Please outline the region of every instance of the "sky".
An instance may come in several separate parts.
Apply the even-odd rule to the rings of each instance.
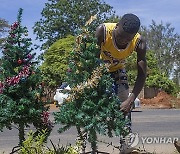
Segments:
[[[133,13],[137,15],[140,19],[141,20],[141,24],[147,26],[151,24],[152,22],[152,18],[157,24],[161,23],[161,20],[164,24],[167,23],[171,23],[171,27],[174,27],[176,32],[180,34],[180,0],[105,0],[106,3],[112,6],[114,10],[115,10],[117,15],[121,16],[126,13]],[[45,3],[49,1],[47,0],[0,0],[0,18],[2,18],[6,20],[11,24],[16,21],[19,8],[23,8],[22,25],[27,27],[29,32],[29,37],[32,39],[33,43],[39,44],[39,41],[35,41],[36,36],[33,32],[32,26],[33,27],[35,22],[38,21],[41,17],[41,12],[44,7],[45,7]]]

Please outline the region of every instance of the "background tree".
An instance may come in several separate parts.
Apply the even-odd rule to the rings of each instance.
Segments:
[[[137,60],[136,56],[137,58],[137,53],[135,52],[133,52],[132,55],[129,56],[126,61],[126,66],[125,66],[127,71],[128,77],[128,79],[129,85],[133,86],[135,83],[137,75]]]
[[[103,22],[117,23],[118,23],[121,18],[122,17],[114,14],[112,15],[107,19]]]
[[[0,19],[0,50],[1,50],[3,42],[4,42],[5,38],[6,37],[4,37],[8,30],[10,26],[9,25],[7,21],[1,18]]]
[[[179,40],[180,35],[174,32],[174,28],[171,28],[170,24],[168,24],[164,25],[161,21],[161,24],[156,24],[156,22],[152,20],[152,24],[147,28],[146,26],[142,26],[140,33],[145,37],[147,41],[147,45],[148,49],[147,54],[148,74],[145,85],[148,87],[154,87],[159,88],[169,93],[176,93],[177,89],[177,87],[171,79],[170,81],[170,76],[171,78],[173,77],[177,84],[178,82],[179,60],[179,53],[178,49],[180,48],[180,38]],[[127,60],[126,69],[127,67],[130,84],[130,85],[134,85],[137,73],[136,70],[136,53],[134,52]]]
[[[51,45],[57,40],[64,37],[69,34],[73,35],[76,34],[77,30],[83,26],[84,26],[87,20],[92,16],[96,14],[97,14],[97,16],[98,20],[94,21],[94,25],[96,25],[96,26],[106,20],[109,15],[113,14],[112,7],[101,0],[48,0],[50,1],[44,5],[46,5],[42,12],[41,11],[42,17],[40,21],[36,22],[34,28],[34,32],[37,36],[37,38],[41,41],[46,41],[43,45],[46,50],[50,45]]]
[[[47,118],[48,116],[47,109],[42,101],[43,88],[41,84],[41,75],[39,71],[36,66],[37,62],[34,58],[35,54],[36,53],[32,53],[33,49],[31,47],[32,43],[30,38],[27,38],[28,32],[26,27],[22,27],[21,23],[22,13],[22,9],[20,9],[18,14],[17,21],[11,25],[10,31],[4,46],[3,55],[1,61],[0,72],[1,70],[0,79],[0,128],[1,132],[4,127],[11,129],[12,125],[16,125],[19,131],[19,143],[21,146],[25,137],[24,132],[25,127],[27,127],[32,123],[38,129],[48,128],[49,131],[52,127]]]
[[[78,135],[83,142],[84,138],[83,133],[87,134],[88,140],[91,143],[92,153],[95,154],[97,150],[97,134],[107,135],[107,136],[111,137],[114,135],[119,136],[127,132],[124,119],[123,114],[119,109],[120,108],[119,103],[120,103],[118,98],[113,92],[112,86],[113,82],[104,64],[100,65],[99,59],[97,56],[100,50],[96,43],[97,40],[85,29],[77,38],[77,42],[76,46],[71,53],[69,64],[69,71],[66,82],[70,85],[71,89],[69,97],[65,100],[60,108],[59,112],[55,113],[55,119],[56,123],[60,123],[62,127],[58,130],[62,133],[73,126],[77,128]],[[85,152],[84,145],[83,143],[83,152]]]
[[[56,88],[61,85],[62,82],[64,82],[68,66],[68,62],[69,54],[73,47],[74,43],[74,39],[75,39],[72,35],[68,35],[67,37],[58,40],[53,44],[52,44],[48,50],[43,54],[43,60],[44,60],[41,66],[40,65],[40,69],[43,75],[43,82],[45,86],[45,99],[49,102],[55,101],[53,99],[55,89]]]
[[[177,86],[176,85],[173,81],[168,78],[167,74],[161,72],[158,66],[158,60],[156,56],[155,51],[149,50],[148,50],[146,55],[148,68],[147,71],[147,77],[145,83],[145,87],[153,87],[158,88],[170,94],[176,94],[177,90]],[[137,56],[135,51],[130,57],[128,57],[126,65],[127,72],[128,74],[128,78],[129,84],[133,86],[135,83],[135,82],[137,75],[137,69],[136,58]]]
[[[146,73],[148,74],[147,77],[145,84],[146,87],[155,87],[168,93],[169,94],[176,94],[177,90],[177,86],[176,85],[172,80],[168,78],[167,74],[164,73],[160,71],[159,67],[158,66],[158,60],[156,56],[155,51],[149,50],[147,53],[148,72]]]
[[[62,83],[66,75],[66,73],[68,65],[68,59],[70,55],[69,54],[72,49],[74,45],[74,41],[75,37],[71,35],[66,36],[68,37],[62,38],[58,40],[50,46],[50,47],[43,55],[43,60],[44,60],[40,68],[41,68],[42,73],[44,74],[43,79],[48,85],[49,86],[52,88],[56,87]],[[112,15],[104,22],[118,22],[120,17],[118,16]]]
[[[50,47],[44,54],[44,61],[41,66],[40,68],[43,74],[43,81],[49,85],[47,86],[53,87],[57,87],[57,85],[59,85],[64,81],[66,74],[68,66],[68,59],[70,55],[70,52],[73,48],[74,43],[75,39],[73,36],[70,35],[65,38],[61,39],[60,39],[57,41],[52,45]]]
[[[180,55],[179,57],[180,39],[180,35],[174,32],[174,29],[169,23],[163,24],[163,22],[159,23],[161,24],[158,24],[153,20],[152,19],[152,23],[148,28],[144,26],[142,28],[142,33],[147,39],[147,43],[149,51],[150,50],[156,51],[154,53],[158,60],[158,67],[161,72],[161,73],[165,73],[168,77],[172,77],[170,76],[173,75],[174,71],[177,72],[178,72],[180,68],[179,67]]]

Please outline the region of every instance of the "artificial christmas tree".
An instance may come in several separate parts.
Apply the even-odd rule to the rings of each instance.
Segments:
[[[11,129],[12,125],[16,125],[19,131],[19,145],[22,145],[23,140],[25,139],[24,135],[24,131],[25,127],[27,127],[32,123],[38,130],[45,129],[51,130],[51,123],[47,119],[47,112],[48,108],[45,105],[41,98],[43,93],[43,88],[41,85],[41,75],[36,66],[37,62],[34,57],[36,53],[32,53],[32,49],[31,47],[32,43],[30,38],[27,38],[28,34],[27,28],[21,26],[22,10],[20,8],[17,19],[17,22],[13,23],[9,32],[6,43],[4,45],[3,55],[1,59],[0,70],[0,128],[1,132],[4,127]]]
[[[100,49],[96,44],[96,40],[93,35],[88,31],[88,27],[85,27],[78,36],[76,40],[76,46],[72,52],[69,63],[69,67],[67,77],[67,82],[70,86],[71,90],[68,98],[64,100],[63,104],[59,107],[60,111],[57,113],[55,113],[55,122],[64,125],[59,130],[60,133],[65,131],[73,126],[77,128],[78,135],[83,142],[82,146],[82,152],[85,153],[85,138],[84,134],[88,135],[87,136],[87,140],[91,143],[92,152],[93,154],[97,152],[97,134],[107,135],[107,136],[111,137],[114,135],[118,136],[126,134],[127,132],[125,128],[125,122],[123,114],[120,110],[120,104],[119,100],[115,94],[113,90],[113,81],[108,70],[108,65],[103,63],[99,61],[98,53],[100,53]]]

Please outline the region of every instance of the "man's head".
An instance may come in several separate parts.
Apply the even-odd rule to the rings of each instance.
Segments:
[[[140,27],[140,21],[138,17],[136,15],[132,14],[125,14],[120,20],[117,24],[115,32],[116,41],[118,41],[118,44],[124,45],[131,41],[134,37],[135,35],[138,31]]]
[[[121,19],[118,24],[119,25],[122,27],[125,32],[132,34],[137,33],[140,27],[140,21],[138,17],[136,15],[132,14],[125,14]]]

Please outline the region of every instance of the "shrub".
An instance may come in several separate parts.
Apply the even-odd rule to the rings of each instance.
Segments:
[[[58,144],[57,148],[51,141],[52,145],[51,149],[46,146],[46,139],[48,132],[46,130],[42,130],[44,131],[40,132],[38,136],[34,137],[34,135],[35,133],[31,131],[27,134],[28,136],[26,140],[24,141],[22,146],[21,146],[19,151],[18,154],[79,154],[80,152],[80,144],[77,142],[75,146],[61,146]]]

